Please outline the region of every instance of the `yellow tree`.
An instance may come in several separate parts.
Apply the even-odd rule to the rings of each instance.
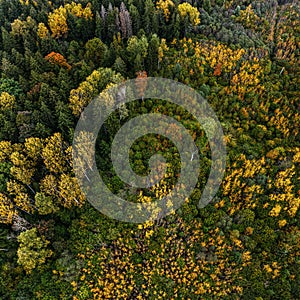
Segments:
[[[86,81],[82,82],[77,89],[75,89],[71,90],[69,99],[70,105],[72,112],[75,116],[79,116],[83,110],[83,109],[93,98],[96,94],[95,88],[93,86],[90,81],[94,78],[98,77],[99,73],[95,70],[86,80]]]
[[[57,178],[53,175],[52,174],[48,174],[41,180],[40,184],[40,188],[41,192],[45,194],[50,196],[55,197],[58,191],[58,182]]]
[[[68,33],[67,16],[68,13],[79,18],[90,19],[92,19],[93,15],[89,4],[85,7],[87,8],[83,8],[81,4],[77,4],[73,2],[71,4],[67,4],[63,7],[64,6],[61,6],[48,15],[48,22],[50,29],[52,33],[52,37],[57,38],[65,37]]]
[[[34,167],[34,163],[26,158],[24,154],[23,154],[19,152],[15,151],[11,154],[10,159],[13,165],[10,171],[13,176],[18,180],[24,184],[29,185],[30,185],[32,177],[35,171]]]
[[[187,15],[189,18],[189,20],[193,26],[198,26],[196,25],[200,24],[200,14],[197,8],[186,2],[183,3],[178,5],[178,11],[180,15],[183,20]]]
[[[77,179],[66,174],[62,174],[59,181],[59,192],[58,194],[61,202],[63,206],[69,208],[75,205],[76,206],[81,206],[83,203],[85,199],[84,195],[81,190],[78,184]]]
[[[10,156],[13,151],[13,146],[12,148],[11,142],[7,141],[0,141],[0,163],[5,162],[8,160]]]
[[[43,39],[47,38],[49,35],[49,31],[45,24],[43,23],[39,23],[38,25],[38,29],[37,33],[40,38]]]
[[[235,18],[235,20],[242,23],[245,27],[255,29],[261,21],[259,17],[255,14],[252,8],[252,7],[251,3],[245,10],[241,10],[239,16]]]
[[[75,116],[79,116],[83,110],[93,99],[99,93],[105,88],[106,88],[109,83],[120,83],[125,79],[118,73],[116,73],[109,68],[100,68],[100,69],[93,71],[92,74],[87,77],[85,81],[81,83],[77,89],[71,90],[69,100],[70,104],[69,105],[72,111]]]
[[[57,9],[56,9],[51,13],[49,13],[48,18],[48,22],[50,29],[52,33],[52,37],[57,38],[65,37],[68,31],[67,18],[67,9],[61,6]]]
[[[73,161],[74,165],[75,166],[71,166],[77,169],[77,173],[76,175],[82,178],[84,177],[90,180],[87,174],[88,172],[89,171],[93,169],[93,160],[94,146],[93,142],[95,138],[93,134],[88,132],[80,132],[75,138],[76,147],[74,147],[74,151],[76,151],[76,160]],[[79,170],[80,174],[77,174]]]
[[[161,62],[164,56],[164,53],[168,51],[169,49],[168,45],[167,47],[166,39],[162,38],[161,41],[160,45],[158,49],[158,54],[159,62]]]
[[[56,173],[61,173],[65,171],[66,171],[66,166],[67,168],[64,150],[66,147],[65,143],[63,141],[62,137],[60,133],[55,133],[54,135],[46,139],[46,143],[45,146],[42,151],[42,156],[47,169],[51,172]]]
[[[0,223],[9,224],[11,224],[15,215],[17,215],[17,211],[15,209],[13,204],[9,198],[3,193],[0,193]]]
[[[159,0],[156,5],[156,8],[162,11],[164,15],[166,20],[168,21],[170,16],[170,12],[169,8],[172,7],[174,7],[174,4],[172,0]]]
[[[20,243],[19,247],[17,251],[18,261],[17,259],[18,264],[23,267],[27,274],[31,273],[33,269],[45,263],[46,259],[52,255],[52,250],[47,249],[47,245],[51,242],[47,241],[44,236],[38,236],[37,229],[33,228],[21,233],[18,238],[18,242]]]
[[[41,153],[43,146],[43,142],[41,139],[33,137],[29,137],[31,138],[26,138],[25,141],[24,145],[26,154],[33,160],[36,161],[40,156],[41,158]]]
[[[80,3],[78,4],[74,2],[73,2],[69,4],[64,5],[66,6],[65,7],[69,13],[75,16],[81,18],[90,19],[94,16],[93,15],[91,8],[89,4],[88,4],[84,9]]]
[[[10,195],[11,196],[16,207],[27,213],[31,213],[34,211],[33,206],[27,193],[26,192],[26,188],[21,184],[14,180],[9,180],[7,183],[7,190]]]
[[[8,110],[12,110],[15,106],[15,101],[16,103],[15,97],[6,92],[2,92],[0,95],[0,111]]]

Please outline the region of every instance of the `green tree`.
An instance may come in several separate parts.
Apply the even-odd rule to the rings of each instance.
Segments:
[[[132,23],[132,31],[133,35],[137,35],[138,32],[140,28],[141,24],[141,20],[139,12],[137,8],[132,3],[129,7],[129,12],[131,17]]]
[[[130,63],[134,65],[134,70],[135,72],[140,70],[143,69],[144,64],[144,60],[146,57],[148,53],[148,41],[147,37],[144,35],[140,38],[136,37],[138,36],[133,36],[128,40],[128,44],[126,49],[128,54],[128,56]]]
[[[121,57],[117,57],[114,64],[113,63],[112,69],[121,74],[124,76],[126,75],[126,72],[127,68],[125,63],[122,59]]]
[[[148,55],[146,59],[146,68],[148,71],[150,75],[154,75],[154,72],[157,71],[158,65],[158,50],[160,45],[160,41],[158,36],[155,34],[153,34],[149,42]]]
[[[18,82],[12,79],[1,78],[0,81],[0,94],[3,92],[5,92],[15,97],[19,97],[21,95],[22,91]]]
[[[87,62],[91,64],[93,68],[97,68],[102,65],[102,63],[107,53],[108,49],[108,48],[100,39],[96,37],[88,41],[85,45],[85,52],[84,57],[86,61]]]

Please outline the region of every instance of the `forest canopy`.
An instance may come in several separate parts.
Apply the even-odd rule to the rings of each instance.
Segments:
[[[190,0],[186,1],[176,0],[52,0],[0,0],[0,299],[68,299],[79,300],[102,299],[210,299],[297,300],[300,294],[300,240],[299,217],[300,195],[300,0],[241,0]],[[118,177],[109,158],[114,137],[125,123],[138,115],[160,113],[174,118],[187,129],[199,150],[201,161],[196,187],[180,208],[164,218],[141,224],[121,222],[110,218],[96,210],[87,200],[74,173],[72,146],[76,126],[81,114],[91,101],[100,94],[108,106],[115,104],[106,92],[107,88],[123,83],[129,79],[134,79],[141,99],[122,105],[109,116],[98,134],[95,149],[95,159],[99,173],[112,193],[136,203],[143,203],[166,197],[178,181],[181,165],[179,152],[172,141],[159,134],[144,135],[133,143],[129,158],[133,171],[140,175],[146,175],[150,172],[149,159],[157,153],[165,156],[166,175],[158,184],[145,188],[129,186]],[[198,207],[210,170],[212,159],[207,134],[190,112],[163,99],[143,99],[144,79],[149,77],[168,78],[191,87],[207,100],[221,122],[227,151],[225,176],[217,194],[205,208]],[[176,135],[176,127],[169,127],[170,134]]]

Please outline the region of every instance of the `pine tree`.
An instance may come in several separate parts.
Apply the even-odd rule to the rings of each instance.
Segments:
[[[133,35],[137,35],[137,34],[139,30],[141,25],[141,21],[139,12],[137,8],[132,3],[129,7],[129,13],[131,17],[132,23],[132,31]]]
[[[155,34],[153,34],[149,42],[148,55],[146,59],[146,68],[149,72],[150,75],[154,75],[154,72],[157,71],[158,65],[158,51],[160,43],[160,41],[157,35]]]
[[[85,53],[84,57],[86,61],[86,62],[91,63],[93,68],[98,68],[96,67],[102,66],[102,64],[104,60],[108,50],[107,46],[98,38],[94,38],[90,40],[85,44]]]
[[[126,75],[126,72],[127,68],[125,63],[122,59],[122,58],[118,56],[115,61],[115,62],[112,67],[112,69],[121,74],[124,76]]]

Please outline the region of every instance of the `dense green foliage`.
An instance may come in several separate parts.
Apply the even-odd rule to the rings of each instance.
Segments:
[[[78,1],[0,0],[0,299],[222,299],[285,300],[300,299],[300,241],[299,218],[300,194],[300,79],[300,1],[173,0],[84,0]],[[201,151],[201,170],[196,188],[181,208],[164,219],[139,225],[119,222],[102,215],[87,202],[79,187],[72,168],[72,142],[76,123],[85,106],[108,86],[138,77],[156,76],[174,79],[192,87],[208,100],[223,126],[227,147],[227,164],[225,176],[216,198],[202,210],[197,207],[210,170],[210,148],[204,130],[186,110],[162,100],[148,98],[133,102],[112,113],[98,135],[96,157],[99,172],[110,189],[130,201],[141,202],[163,197],[171,190],[179,176],[180,162],[177,149],[169,139],[153,134],[139,139],[132,145],[130,161],[135,173],[145,175],[149,170],[148,159],[155,153],[164,154],[167,164],[167,174],[159,184],[147,189],[133,188],[122,182],[115,173],[110,158],[110,149],[114,136],[120,127],[133,117],[146,113],[159,112],[173,117],[187,128]]]

